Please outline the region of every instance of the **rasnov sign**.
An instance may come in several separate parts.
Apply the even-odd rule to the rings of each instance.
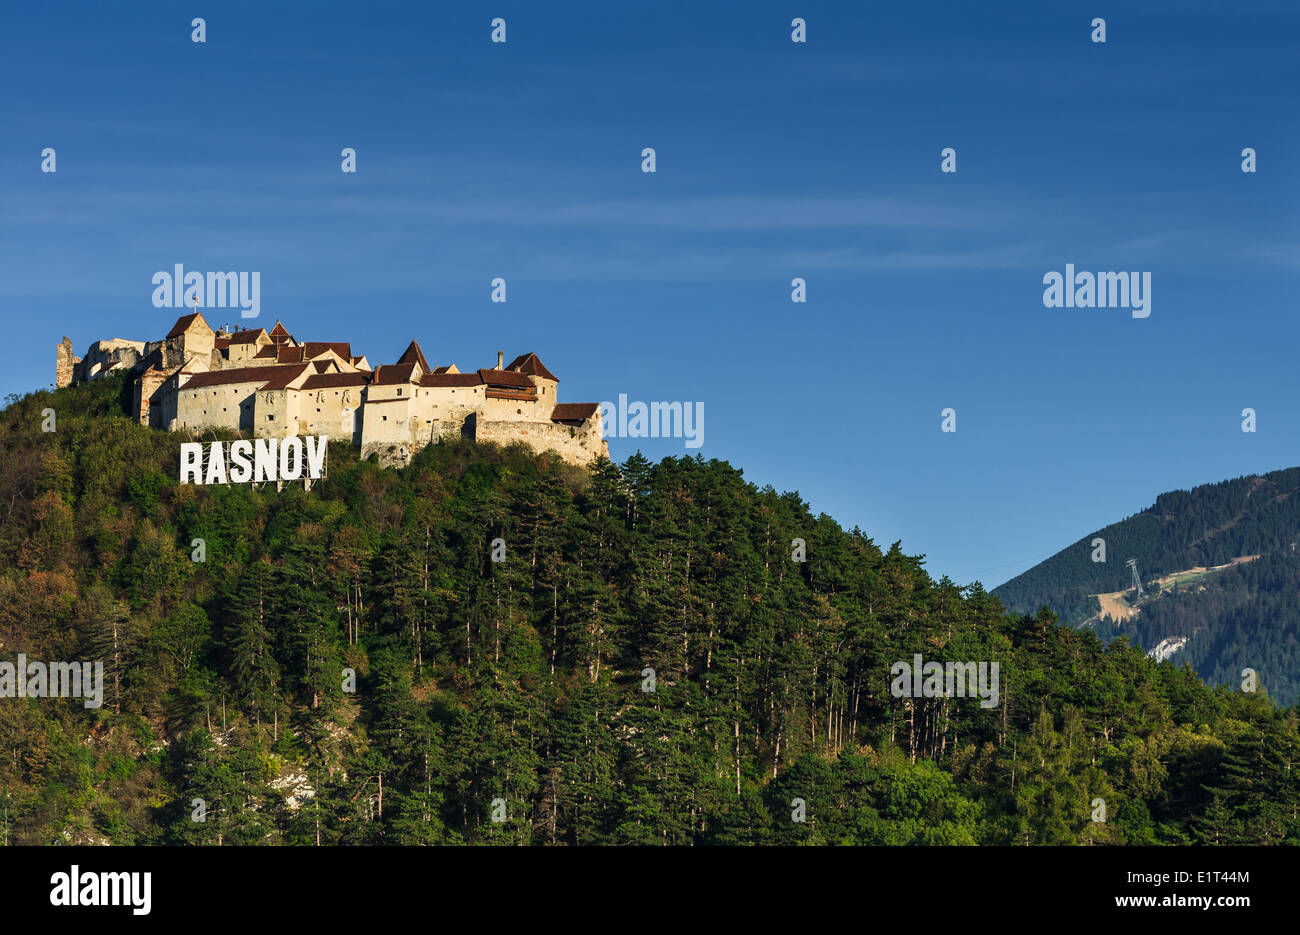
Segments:
[[[310,481],[324,477],[328,436],[310,436],[303,438],[292,436],[284,438],[258,438],[253,440],[217,441],[208,444],[193,442],[181,443],[179,482],[201,485],[260,482]]]

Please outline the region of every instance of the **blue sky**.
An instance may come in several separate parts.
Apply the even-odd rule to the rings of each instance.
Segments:
[[[1295,381],[1299,272],[1300,8],[1293,3],[1184,3],[836,4],[792,2],[731,4],[465,3],[447,4],[7,4],[0,14],[0,294],[6,328],[0,395],[50,384],[57,340],[161,337],[176,313],[151,306],[153,272],[172,269],[260,271],[263,325],[280,318],[300,340],[349,340],[375,364],[394,360],[415,336],[431,361],[472,369],[532,349],[560,378],[563,401],[680,400],[705,403],[704,457],[730,460],[754,483],[799,491],[814,509],[926,558],[931,573],[994,586],[1098,527],[1148,506],[1161,491],[1299,464],[1300,390]],[[1069,263],[1081,270],[1151,271],[1152,316],[1135,321],[1125,309],[1045,309],[1042,276]],[[613,456],[683,454],[681,439],[610,440]],[[956,148],[958,172],[940,174],[940,149]],[[507,279],[508,303],[490,303],[490,280]],[[207,43],[190,42],[191,17],[206,17]],[[358,173],[340,172],[342,147],[357,149]],[[808,303],[789,301],[794,276],[808,280]],[[505,17],[508,42],[490,43],[490,20]],[[790,42],[790,20],[807,20],[808,43]],[[40,151],[55,147],[58,172],[40,173]],[[1245,146],[1257,149],[1259,172],[1239,171]],[[1258,432],[1240,431],[1242,408],[1258,410]],[[1095,16],[1107,18],[1107,43],[1089,41]],[[657,149],[657,173],[639,171],[645,146]],[[943,408],[957,410],[957,433],[940,433]]]

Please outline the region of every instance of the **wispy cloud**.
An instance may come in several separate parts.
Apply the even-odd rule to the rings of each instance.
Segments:
[[[14,193],[8,198],[6,216],[24,225],[109,223],[126,211],[139,218],[202,218],[208,223],[269,215],[288,218],[376,219],[400,224],[414,219],[447,224],[577,228],[655,228],[702,232],[725,231],[775,232],[793,229],[898,229],[942,231],[1012,229],[1018,217],[1004,207],[962,206],[935,200],[855,194],[840,197],[743,195],[707,197],[598,198],[582,201],[560,195],[552,197],[450,197],[427,190],[386,187],[348,194],[322,192],[320,185],[287,184],[250,190],[210,184],[179,185],[166,189],[90,189],[69,200],[53,202],[45,195]]]
[[[1041,262],[1041,247],[1023,243],[969,250],[909,250],[867,251],[855,248],[844,248],[816,251],[803,251],[788,255],[784,262],[791,268],[805,270],[848,270],[861,269],[884,270],[969,269],[1001,269],[1022,268]]]
[[[1236,251],[1237,255],[1249,260],[1256,260],[1290,269],[1300,269],[1300,243],[1282,243],[1262,245]]]

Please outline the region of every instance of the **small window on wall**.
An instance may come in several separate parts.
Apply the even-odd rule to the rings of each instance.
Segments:
[[[269,422],[274,420],[274,414],[268,414],[267,418]]]

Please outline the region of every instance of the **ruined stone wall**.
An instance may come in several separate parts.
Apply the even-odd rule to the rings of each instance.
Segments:
[[[175,417],[176,402],[175,397],[174,384],[170,379],[175,372],[155,369],[147,369],[134,382],[133,402],[135,419],[141,424],[155,428],[166,429],[170,420]]]
[[[120,339],[104,339],[91,344],[84,358],[78,359],[73,368],[71,383],[77,383],[96,378],[114,370],[135,368],[142,365],[145,352],[145,343]]]
[[[70,338],[65,336],[56,347],[56,378],[55,383],[56,389],[72,385],[75,378],[76,365],[81,362],[81,358],[75,356],[74,349]]]

